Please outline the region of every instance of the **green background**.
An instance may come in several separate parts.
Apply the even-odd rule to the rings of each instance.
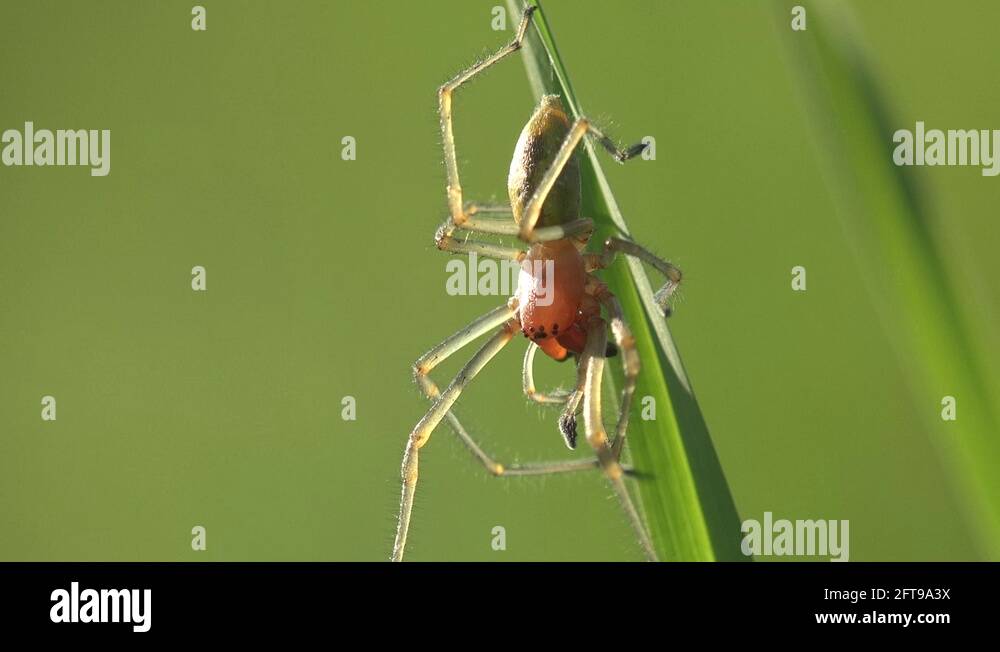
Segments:
[[[493,2],[206,2],[208,31],[191,31],[191,2],[0,2],[0,128],[112,129],[112,174],[96,179],[84,167],[0,169],[0,560],[374,560],[387,558],[395,526],[399,463],[406,435],[427,407],[408,371],[418,355],[502,299],[446,295],[446,262],[431,240],[446,211],[435,88],[452,74],[512,37],[491,29]],[[658,160],[604,166],[634,236],[684,269],[686,280],[671,323],[741,517],[850,519],[851,560],[978,559],[971,524],[932,442],[941,425],[939,397],[915,397],[860,278],[860,264],[840,222],[793,70],[773,5],[763,2],[622,2],[550,0],[545,8],[581,103],[622,141],[655,135]],[[632,560],[642,557],[617,503],[597,474],[502,480],[488,478],[444,426],[424,449],[408,557],[414,560]],[[1000,13],[997,3],[857,3],[853,7],[898,127],[997,128],[1000,61],[989,55]],[[925,187],[932,228],[987,367],[1000,359],[997,210],[1000,182],[970,167],[914,170]],[[458,93],[455,116],[463,185],[469,198],[502,200],[512,147],[534,104],[517,56]],[[506,462],[571,458],[555,428],[556,413],[528,405],[520,391],[521,338],[493,362],[460,401],[458,412],[487,449]],[[542,385],[571,383],[571,368],[538,359]],[[808,268],[808,292],[792,293],[790,269]],[[192,292],[190,269],[207,267],[208,292]],[[43,395],[58,399],[58,421],[40,420]],[[192,526],[207,527],[207,551],[191,551]],[[357,161],[341,161],[341,137],[357,139]],[[340,419],[344,395],[357,397],[357,421]],[[435,378],[444,383],[471,350],[442,365]],[[491,550],[491,528],[506,528],[507,550]]]

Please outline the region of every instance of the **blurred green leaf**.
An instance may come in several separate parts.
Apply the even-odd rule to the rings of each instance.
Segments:
[[[788,7],[779,1],[775,6],[778,33],[785,39],[791,65],[796,69],[828,183],[861,268],[861,279],[846,262],[842,282],[862,284],[869,292],[902,366],[907,372],[914,401],[943,456],[950,464],[984,555],[996,558],[1000,552],[1000,479],[994,471],[1000,455],[1000,433],[995,405],[989,399],[987,380],[949,278],[949,269],[933,236],[925,202],[912,170],[895,166],[892,161],[893,133],[898,128],[913,129],[914,125],[893,124],[862,45],[863,41],[844,3],[812,2],[807,32],[794,32],[788,28]],[[944,422],[940,415],[942,397],[953,396],[957,399],[957,421]]]
[[[655,398],[656,420],[643,421],[634,413],[630,423],[628,446],[632,463],[640,473],[636,493],[660,560],[746,560],[739,550],[740,524],[735,506],[689,380],[666,323],[654,301],[651,287],[640,261],[620,256],[602,278],[619,298],[634,335],[643,364],[636,390],[637,405],[644,395]],[[559,55],[544,10],[540,5],[524,45],[524,59],[535,98],[547,93],[558,94],[575,117],[583,114]],[[585,138],[580,164],[583,189],[582,212],[595,221],[595,243],[610,235],[631,236],[590,141]],[[517,0],[507,0],[512,16],[518,16],[525,5]],[[619,365],[609,365],[619,386],[623,380]]]

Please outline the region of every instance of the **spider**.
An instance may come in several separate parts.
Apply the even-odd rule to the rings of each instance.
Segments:
[[[520,262],[518,289],[507,303],[483,315],[424,354],[413,365],[414,378],[432,405],[409,434],[402,461],[402,492],[392,561],[403,560],[418,475],[419,452],[441,421],[446,418],[462,442],[493,476],[521,476],[600,469],[612,485],[649,560],[657,557],[623,479],[630,471],[620,463],[631,405],[640,365],[635,343],[616,296],[592,272],[609,266],[618,252],[641,259],[663,273],[667,282],[655,295],[658,306],[669,316],[668,300],[682,279],[680,270],[630,240],[608,237],[600,254],[584,251],[593,231],[593,220],[580,217],[581,186],[576,147],[589,134],[621,164],[642,152],[644,143],[621,150],[583,116],[571,122],[558,95],[544,95],[520,135],[511,164],[508,180],[510,206],[482,206],[463,203],[452,123],[452,97],[454,90],[519,49],[536,7],[525,8],[513,41],[489,57],[463,71],[439,88],[439,109],[447,177],[448,217],[435,233],[437,248],[455,254],[475,254]],[[582,409],[586,439],[597,459],[506,466],[493,459],[474,441],[451,410],[460,394],[500,350],[512,340],[518,330],[530,341],[523,362],[523,390],[535,403],[564,406],[557,425],[569,449],[576,448],[577,413]],[[578,375],[574,390],[546,394],[535,391],[532,368],[537,348],[558,362],[575,357]],[[603,425],[600,389],[606,356],[621,354],[625,378],[614,440],[609,440]],[[429,374],[439,364],[475,339],[494,332],[461,370],[442,393]],[[515,236],[530,247],[526,250],[456,237],[458,233]],[[485,218],[480,215],[506,215],[514,221]],[[615,344],[607,342],[609,325]]]

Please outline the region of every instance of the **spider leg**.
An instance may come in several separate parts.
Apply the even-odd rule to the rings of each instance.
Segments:
[[[495,461],[477,445],[450,409],[463,390],[491,359],[511,340],[517,325],[511,320],[514,310],[513,304],[507,304],[487,313],[433,348],[414,363],[414,374],[425,395],[435,402],[414,428],[408,439],[401,468],[402,488],[397,530],[392,556],[392,561],[402,561],[418,476],[418,451],[425,445],[433,431],[443,418],[447,418],[459,437],[493,475],[518,476],[577,471],[597,468],[596,460],[585,460],[505,466]],[[428,374],[433,368],[473,340],[502,324],[502,328],[482,346],[442,393]]]
[[[587,339],[584,353],[586,360],[586,382],[583,399],[585,428],[587,440],[596,454],[602,470],[611,483],[623,507],[648,559],[654,562],[657,558],[652,543],[624,482],[624,472],[608,443],[602,420],[601,389],[607,339],[607,325],[603,318],[594,317],[589,321]]]
[[[426,444],[435,428],[446,415],[461,393],[482,369],[512,338],[515,331],[513,322],[508,322],[484,344],[460,371],[423,417],[412,430],[408,438],[401,466],[402,488],[397,530],[391,560],[402,561],[407,537],[414,495],[418,478],[418,463],[419,449]]]
[[[605,242],[604,249],[601,254],[586,254],[587,271],[606,268],[612,263],[618,252],[628,255],[647,263],[662,273],[667,278],[666,283],[654,294],[654,299],[666,317],[670,314],[669,300],[674,292],[681,282],[682,278],[681,270],[669,262],[657,256],[635,242],[615,237],[609,237]]]
[[[517,29],[514,40],[490,56],[461,72],[439,88],[439,110],[447,178],[447,193],[452,225],[462,225],[469,217],[463,209],[463,199],[458,168],[452,116],[452,94],[459,87],[488,68],[521,48],[521,44],[535,7],[531,6],[525,9]]]
[[[526,252],[517,248],[510,247],[474,240],[456,240],[448,230],[448,223],[444,223],[435,234],[435,244],[440,250],[456,254],[467,254],[474,253],[478,255],[501,260],[510,260],[520,262],[526,256]]]
[[[611,331],[622,358],[624,381],[619,416],[612,445],[614,460],[620,460],[623,451],[637,378],[641,365],[634,338],[624,318],[623,310],[616,296],[602,282],[597,282],[592,289],[593,294],[607,311],[610,319]]]
[[[533,375],[533,359],[539,347],[531,341],[525,354],[522,372],[523,393],[531,400],[542,405],[565,405],[558,422],[560,431],[568,447],[575,450],[577,434],[577,417],[584,394],[586,382],[586,359],[582,355],[577,365],[577,383],[573,391],[557,390],[550,393],[541,393],[536,390]],[[636,375],[638,371],[638,358],[633,346],[632,351],[626,353],[629,359],[626,374],[626,394],[623,398],[623,406],[629,401],[634,390],[634,382],[630,391],[628,383],[629,375],[628,369],[634,368]],[[623,421],[621,416],[617,432],[623,432],[627,427],[627,415]],[[633,343],[629,335],[623,339],[626,347]],[[619,446],[615,459],[620,459],[620,448]],[[626,473],[632,473],[631,468],[627,468]],[[635,357],[633,366],[632,361],[633,354]]]
[[[585,352],[579,356],[576,366],[577,374],[576,383],[572,391],[559,390],[546,394],[539,393],[535,388],[533,374],[533,361],[535,353],[540,347],[534,342],[529,342],[525,355],[522,368],[522,384],[524,393],[530,400],[543,405],[565,405],[557,422],[559,430],[568,448],[572,450],[576,449],[577,431],[577,415],[582,400],[585,381]]]
[[[585,347],[577,359],[577,377],[575,387],[563,400],[564,408],[558,420],[558,427],[569,449],[576,449],[578,413],[584,396],[587,379],[587,371],[589,358],[591,354]],[[596,299],[588,294],[584,294],[580,310],[580,324],[588,324],[590,319],[600,316],[600,306]],[[602,348],[600,355],[605,356],[607,351]]]
[[[589,132],[618,161],[622,163],[639,154],[646,146],[642,143],[634,145],[625,150],[618,149],[611,140],[590,123],[587,117],[579,117],[572,125],[552,163],[525,207],[518,232],[518,237],[525,242],[536,242],[548,239],[543,228],[539,230],[536,226],[541,214],[542,207],[556,181],[573,155],[576,147]]]
[[[457,230],[491,235],[508,236],[519,236],[519,227],[515,222],[503,220],[469,218],[459,225],[455,224],[453,218],[448,218],[440,225],[435,233],[435,244],[439,249],[453,253],[469,253],[473,252],[499,259],[522,260],[526,253],[520,249],[471,240],[458,240],[454,237]],[[546,241],[567,238],[577,238],[583,243],[587,242],[593,232],[593,222],[588,218],[581,218],[565,224],[540,228],[535,231],[536,241]]]
[[[589,218],[581,218],[559,225],[542,227],[534,230],[534,235],[531,242],[538,242],[578,237],[583,240],[588,239],[593,230],[593,221]],[[520,236],[521,228],[515,222],[503,220],[487,220],[471,218],[456,228],[482,233],[499,235]]]
[[[550,393],[541,393],[536,390],[533,375],[533,359],[539,347],[533,342],[529,342],[523,362],[522,377],[523,390],[527,398],[539,404],[547,405],[564,404],[569,398],[571,393],[564,390],[556,390]]]
[[[475,320],[467,326],[449,337],[419,358],[413,365],[413,374],[424,395],[431,401],[437,400],[440,395],[439,387],[430,376],[430,372],[441,362],[472,341],[508,320],[513,313],[509,306],[501,306]],[[506,465],[498,462],[481,448],[464,427],[453,410],[449,410],[446,417],[459,438],[481,463],[488,472],[495,476],[513,476],[534,475],[592,469],[597,468],[595,460],[577,460],[554,462],[532,463],[520,465]]]
[[[519,50],[535,7],[530,6],[525,8],[513,41],[490,56],[461,72],[439,88],[439,111],[447,179],[447,193],[450,217],[438,229],[436,240],[439,248],[457,253],[475,252],[484,254],[491,249],[502,258],[510,258],[516,250],[488,247],[481,243],[467,244],[451,239],[456,229],[501,235],[518,235],[517,225],[494,220],[478,220],[471,217],[477,213],[502,213],[494,207],[464,206],[458,166],[453,124],[452,96],[457,89],[474,77],[511,54]],[[547,227],[537,230],[536,240],[552,240],[584,235],[588,237],[593,230],[593,223],[585,218],[563,225]],[[478,248],[469,250],[469,246]]]
[[[465,207],[466,214],[470,216],[478,214],[498,215],[507,216],[512,216],[513,212],[509,204],[480,204],[476,202],[468,202]]]
[[[517,235],[520,229],[509,220],[481,220],[474,216],[481,215],[493,217],[500,216],[507,218],[514,218],[514,212],[509,204],[498,205],[494,204],[480,204],[476,202],[468,202],[465,206],[465,212],[469,219],[456,227],[460,229],[505,235]],[[585,233],[589,237],[593,230],[593,220],[589,218],[581,218],[565,224],[552,227],[545,227],[535,230],[542,240],[548,240],[578,236]]]

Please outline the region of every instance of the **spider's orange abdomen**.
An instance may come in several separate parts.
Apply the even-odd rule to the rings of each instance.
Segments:
[[[579,313],[586,283],[586,272],[582,256],[573,242],[564,239],[534,244],[522,262],[516,296],[518,302],[517,315],[523,334],[535,342],[550,356],[560,360],[566,357],[566,336],[573,332]],[[577,338],[570,338],[574,345]]]

